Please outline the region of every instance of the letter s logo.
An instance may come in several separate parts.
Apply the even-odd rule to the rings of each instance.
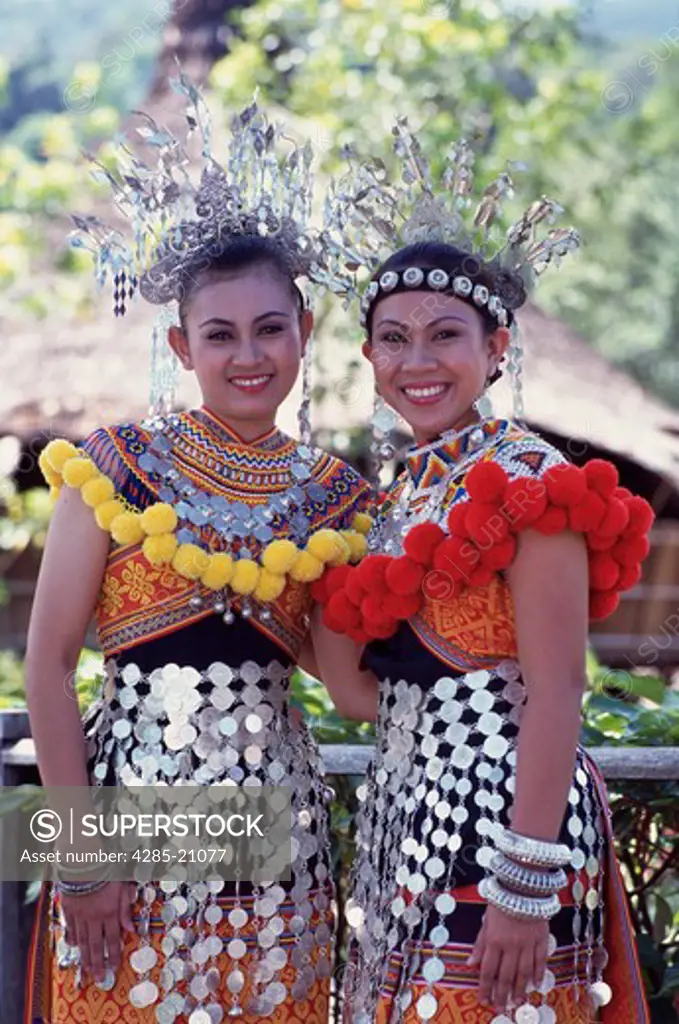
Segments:
[[[51,842],[59,836],[63,827],[61,819],[57,813],[49,809],[43,809],[35,813],[31,818],[29,825],[30,830],[35,839],[41,842]]]

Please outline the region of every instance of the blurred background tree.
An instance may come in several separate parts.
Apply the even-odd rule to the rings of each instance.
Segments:
[[[640,11],[635,22],[637,44],[613,48],[596,29],[605,27],[603,13],[588,16],[577,4],[529,10],[504,3],[401,0],[386,7],[367,0],[327,3],[316,0],[264,0],[234,17],[230,53],[214,67],[210,82],[229,105],[246,102],[258,85],[265,97],[314,122],[312,134],[328,168],[335,170],[338,147],[346,143],[389,160],[387,128],[396,112],[408,115],[434,164],[446,153],[450,141],[462,133],[475,140],[482,177],[511,159],[527,165],[524,173],[516,175],[519,193],[544,192],[557,195],[586,242],[581,255],[540,290],[540,302],[560,316],[612,360],[620,364],[652,390],[671,401],[679,402],[679,363],[674,355],[679,324],[679,259],[675,250],[679,183],[673,171],[679,140],[671,115],[679,89],[679,32],[667,9],[661,34],[643,49]],[[631,6],[610,4],[608,22],[616,25],[615,7],[632,24]]]

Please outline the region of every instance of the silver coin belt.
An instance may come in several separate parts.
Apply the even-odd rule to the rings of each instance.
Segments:
[[[427,985],[415,1002],[416,1020],[429,1021],[437,1015],[436,983],[445,977],[445,962],[437,950],[460,940],[455,937],[455,879],[476,865],[490,873],[497,853],[496,838],[508,825],[515,783],[517,733],[527,695],[516,661],[506,660],[492,670],[440,678],[428,689],[406,680],[382,680],[375,757],[359,794],[357,855],[352,874],[353,894],[346,913],[355,943],[357,968],[347,976],[346,995],[354,1024],[372,1024],[391,952],[402,952],[404,960],[389,1022],[401,1020],[414,999],[410,982],[417,972]],[[601,811],[592,782],[579,751],[565,818],[575,879],[571,889],[575,904],[573,917],[574,987],[577,999],[580,994],[578,976],[586,972],[587,984],[595,991],[607,959],[603,944],[603,870],[605,843]],[[516,1009],[516,1021],[526,1024],[556,1021],[547,999],[557,980],[549,969],[538,991],[542,1001],[539,1011],[528,1004]],[[507,1016],[499,1016],[496,1024],[506,1024]],[[550,952],[557,946],[551,935]]]
[[[226,1012],[216,993],[224,983],[215,959],[226,951],[232,963],[225,981],[231,1003],[225,1015],[237,1017],[248,1011],[266,1018],[288,997],[302,1001],[317,979],[331,976],[331,931],[324,919],[329,909],[330,860],[326,810],[327,796],[316,747],[305,728],[290,721],[286,693],[292,668],[273,661],[264,667],[248,660],[237,668],[217,661],[201,672],[190,666],[166,665],[145,675],[135,664],[127,664],[117,673],[113,662],[106,663],[109,673],[114,672],[115,697],[99,700],[85,719],[86,748],[95,785],[113,777],[112,784],[209,783],[227,779],[246,785],[289,785],[292,795],[292,886],[287,893],[281,885],[270,883],[253,886],[254,901],[235,897],[228,913],[228,938],[216,934],[227,913],[217,900],[226,883],[220,880],[192,883],[138,884],[142,908],[137,928],[142,944],[131,954],[131,965],[140,977],[128,996],[136,1009],[154,1005],[157,1024],[172,1024],[182,1013],[189,1024],[219,1024]],[[254,925],[257,934],[252,977],[254,996],[246,1008],[240,1004],[246,977],[240,963],[248,950],[241,933]],[[161,958],[150,942],[150,907],[161,899],[164,926],[160,987],[149,976]],[[60,939],[56,950],[60,966],[79,965],[79,950]],[[289,988],[279,977],[289,963],[295,968]],[[295,937],[291,946],[277,941],[287,926]],[[284,920],[279,906],[285,901],[294,905],[289,921]],[[109,991],[116,983],[111,969],[99,987]],[[180,980],[189,982],[186,996],[176,990]]]

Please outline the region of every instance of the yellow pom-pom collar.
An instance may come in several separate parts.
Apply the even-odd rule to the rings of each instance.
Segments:
[[[115,495],[115,489],[112,481],[102,475],[98,476],[86,482],[81,489],[81,494],[84,502],[89,506],[96,509],[100,505],[111,501]]]
[[[337,531],[330,529],[321,529],[311,536],[307,543],[306,550],[321,561],[328,564],[341,564],[342,557],[346,561],[348,557],[348,546],[343,538]]]
[[[352,529],[360,534],[365,535],[369,532],[373,525],[373,519],[368,513],[357,513],[352,523]]]
[[[172,564],[175,570],[183,577],[197,581],[210,566],[210,555],[195,544],[180,544],[175,553]]]
[[[276,574],[283,575],[288,572],[295,562],[299,554],[299,550],[292,541],[285,539],[279,539],[270,542],[263,552],[261,559],[262,565],[269,571]]]
[[[174,508],[169,504],[162,502],[158,502],[146,508],[141,516],[141,524],[145,532],[149,536],[154,536],[173,532],[178,525],[178,518]]]
[[[140,514],[132,512],[124,512],[114,518],[109,529],[113,538],[119,545],[132,545],[140,543],[144,536],[140,521]]]
[[[312,582],[318,579],[323,575],[324,569],[324,563],[307,551],[298,552],[298,556],[289,573],[290,577],[297,582],[308,583]]]
[[[366,537],[360,533],[355,533],[351,531],[342,531],[342,535],[348,545],[350,553],[349,557],[349,561],[353,563],[359,562],[363,558],[367,552],[368,546],[368,542]]]
[[[230,583],[231,588],[235,593],[245,596],[253,593],[258,586],[260,575],[262,571],[259,567],[253,560],[242,558],[235,563],[234,570]]]
[[[209,565],[200,578],[203,585],[213,590],[220,590],[227,586],[231,579],[234,571],[234,566],[233,559],[227,553],[216,553],[211,556]]]
[[[48,443],[42,453],[41,458],[56,473],[60,475],[62,474],[64,463],[68,460],[78,456],[79,450],[70,442],[64,439],[55,439]]]
[[[178,547],[177,539],[173,533],[167,533],[159,535],[150,536],[145,539],[143,543],[143,553],[151,565],[158,566],[172,562]]]
[[[99,504],[95,509],[95,519],[100,528],[108,532],[110,532],[114,520],[125,512],[125,508],[121,501],[116,498]]]
[[[84,456],[79,456],[65,460],[63,466],[62,475],[65,483],[73,488],[80,489],[89,481],[94,479],[100,475],[95,463],[88,457]]]
[[[257,585],[253,592],[254,599],[264,603],[276,600],[281,594],[285,588],[286,584],[286,580],[284,576],[272,572],[265,568],[261,568]]]
[[[365,535],[372,526],[372,518],[363,512],[355,515],[351,530],[320,529],[310,537],[305,550],[300,550],[292,540],[280,538],[272,541],[262,551],[259,562],[248,558],[234,559],[225,552],[211,554],[195,544],[179,544],[176,537],[178,518],[175,509],[168,503],[156,502],[141,512],[131,511],[122,498],[116,495],[114,482],[101,472],[92,459],[65,439],[58,439],[49,443],[41,454],[39,462],[54,501],[62,483],[79,490],[86,504],[93,508],[97,524],[110,533],[116,543],[124,546],[140,544],[145,557],[152,566],[170,564],[178,574],[213,591],[229,588],[241,596],[253,595],[256,600],[265,603],[276,600],[284,590],[289,578],[299,583],[310,583],[320,578],[327,567],[361,560],[367,549]]]
[[[51,487],[59,488],[62,481],[61,474],[54,469],[48,460],[44,451],[39,457],[38,461],[39,467],[47,484]]]

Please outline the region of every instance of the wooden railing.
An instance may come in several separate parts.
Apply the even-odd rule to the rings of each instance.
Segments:
[[[29,938],[33,917],[33,908],[25,904],[25,886],[21,883],[4,882],[0,887],[0,992],[2,996],[2,1024],[23,1024],[25,973]],[[607,780],[640,780],[661,782],[679,780],[679,747],[599,747],[588,750],[601,769]],[[29,734],[28,716],[25,711],[0,712],[0,786],[14,786],[39,781],[34,746]],[[323,760],[328,776],[359,776],[365,773],[372,751],[371,746],[343,745],[320,746]]]

